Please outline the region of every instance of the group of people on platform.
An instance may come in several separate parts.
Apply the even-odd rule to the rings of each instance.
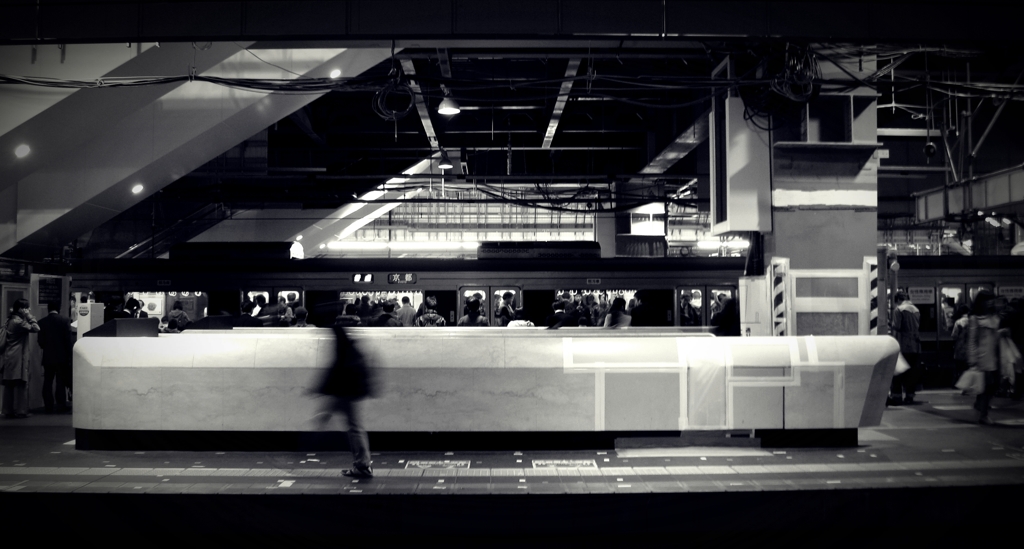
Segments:
[[[60,302],[52,302],[47,304],[48,314],[38,321],[31,313],[28,300],[18,298],[13,304],[11,313],[0,327],[0,367],[3,389],[2,413],[5,418],[14,419],[30,417],[28,389],[31,366],[31,355],[29,347],[29,334],[38,333],[37,342],[43,351],[42,364],[44,372],[43,397],[46,413],[70,413],[72,382],[72,351],[75,338],[70,319],[59,314]]]
[[[976,294],[970,307],[960,306],[947,322],[951,327],[951,335],[954,340],[953,356],[956,374],[962,381],[969,378],[977,380],[963,393],[976,395],[974,406],[979,423],[992,424],[989,414],[992,398],[1001,392],[1018,400],[1024,397],[1020,379],[1020,370],[1024,363],[1021,359],[1020,349],[1024,348],[1024,302],[1018,298],[1009,300],[983,288]],[[900,352],[910,368],[893,378],[887,405],[915,404],[916,390],[920,382],[921,341],[920,336],[921,312],[901,290],[894,297],[895,306],[890,317],[890,332],[900,345]]]

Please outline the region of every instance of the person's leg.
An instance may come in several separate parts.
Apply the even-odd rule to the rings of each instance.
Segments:
[[[28,387],[26,382],[22,381],[15,384],[14,395],[14,408],[16,417],[20,416],[24,417],[28,415]]]
[[[42,395],[46,412],[51,414],[54,410],[54,389],[53,385],[57,371],[57,366],[44,366],[44,377],[42,391]],[[59,391],[59,384],[58,382],[58,393]]]
[[[70,373],[70,365],[61,365],[56,368],[55,404],[56,411],[62,412],[67,410],[67,392],[66,390]]]
[[[358,401],[340,398],[338,401],[338,408],[345,414],[348,424],[348,439],[351,450],[353,454],[353,462],[356,469],[364,470],[369,469],[371,462],[370,457],[370,453],[367,434],[362,425],[362,419],[360,413]]]
[[[987,371],[985,374],[985,390],[978,398],[976,406],[979,412],[979,422],[988,424],[992,421],[988,418],[991,400],[998,390],[1001,377],[999,371]]]
[[[915,395],[921,369],[919,361],[921,356],[916,353],[909,353],[904,356],[911,368],[904,374],[903,387],[905,404],[910,404],[914,402]]]
[[[907,372],[902,373],[904,374],[894,375],[890,385],[889,398],[886,405],[902,405],[902,389],[903,379]]]
[[[9,417],[14,415],[14,385],[6,382],[3,385],[3,390],[2,413]]]

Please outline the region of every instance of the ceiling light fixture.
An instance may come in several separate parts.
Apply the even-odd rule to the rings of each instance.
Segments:
[[[335,79],[340,77],[342,73],[340,69],[334,69],[329,73],[330,78]]]
[[[27,156],[30,152],[30,147],[26,144],[22,144],[17,146],[14,150],[15,156],[18,158],[23,158]]]
[[[133,194],[138,194],[142,192],[144,188],[142,184],[135,184],[137,185],[133,186],[131,190]]]
[[[697,242],[697,247],[700,249],[716,249],[724,247],[729,248],[747,248],[750,242],[743,240],[718,241],[714,240],[702,240]]]
[[[449,157],[448,153],[442,148],[440,150],[441,154],[441,158],[438,165],[439,169],[452,169],[454,166]]]
[[[444,115],[455,115],[460,113],[461,109],[458,103],[450,97],[450,92],[443,84],[441,87],[444,93],[444,97],[437,110],[438,113]]]

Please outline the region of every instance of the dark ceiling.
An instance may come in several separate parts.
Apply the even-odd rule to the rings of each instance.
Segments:
[[[133,249],[133,255],[158,255],[177,242],[188,240],[239,209],[336,209],[443,147],[457,162],[448,179],[452,184],[531,187],[538,198],[546,196],[545,185],[567,183],[582,188],[609,189],[612,183],[659,182],[669,194],[696,179],[699,191],[681,202],[707,210],[708,152],[704,120],[712,94],[738,93],[746,98],[767,96],[779,124],[796,104],[768,92],[770,80],[785,72],[789,60],[804,54],[851,63],[877,54],[879,73],[864,82],[843,76],[816,81],[827,92],[868,84],[880,95],[879,128],[917,129],[918,135],[880,137],[890,154],[879,177],[879,226],[904,225],[914,211],[910,193],[944,184],[942,138],[924,136],[929,127],[945,135],[964,174],[967,167],[956,144],[966,123],[957,113],[967,109],[967,95],[984,96],[987,90],[965,87],[967,83],[1013,84],[1024,67],[1020,51],[1010,46],[946,47],[864,45],[800,46],[775,39],[679,42],[670,48],[434,48],[404,49],[341,89],[327,94],[93,231],[78,242],[84,257],[117,257]],[[1010,101],[992,130],[990,140],[973,164],[974,174],[1021,162],[1014,128],[1023,115],[1018,101]],[[652,159],[688,132],[694,139],[679,161],[651,168]],[[984,130],[1003,99],[973,100],[975,138]],[[462,106],[462,112],[451,117],[436,113],[445,91]],[[713,79],[713,70],[727,57],[733,62],[733,75]],[[922,149],[929,140],[938,145],[938,154],[929,158]],[[418,110],[413,97],[421,98],[425,107]],[[387,121],[378,111],[397,116]]]

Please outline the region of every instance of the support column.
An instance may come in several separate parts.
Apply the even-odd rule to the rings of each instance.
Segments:
[[[876,96],[869,90],[857,90],[853,93],[829,95],[824,93],[808,102],[800,120],[772,131],[772,232],[765,235],[766,262],[776,257],[789,259],[794,321],[788,335],[866,335],[871,332],[870,264],[877,260],[877,137]],[[821,61],[824,78],[842,74],[836,66]],[[865,61],[861,69],[866,75],[874,70],[875,63]],[[846,69],[855,72],[859,67],[855,62]]]

